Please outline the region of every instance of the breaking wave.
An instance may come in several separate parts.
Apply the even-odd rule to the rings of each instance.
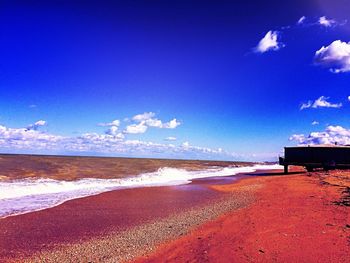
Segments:
[[[94,195],[113,190],[142,187],[159,186],[178,185],[190,183],[194,179],[228,176],[235,175],[239,173],[249,173],[258,170],[269,169],[281,169],[280,165],[256,165],[248,167],[236,167],[214,168],[197,171],[190,171],[182,169],[164,167],[155,172],[141,174],[137,176],[117,179],[106,179],[86,178],[74,181],[69,181],[39,178],[34,179],[28,178],[19,180],[5,181],[0,181],[0,218],[41,210],[62,204],[63,202],[74,199]]]

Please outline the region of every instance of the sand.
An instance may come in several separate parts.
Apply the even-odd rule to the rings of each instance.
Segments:
[[[236,191],[242,187],[256,182],[263,185],[256,193],[256,201],[246,208],[234,211],[202,225],[188,235],[170,243],[164,244],[154,253],[146,257],[139,258],[136,262],[349,262],[350,248],[350,209],[348,201],[350,196],[350,171],[333,171],[328,174],[324,172],[307,173],[284,176],[265,176],[243,180],[236,185],[212,186],[217,190],[227,192]]]
[[[79,199],[72,200],[53,208],[17,216],[0,219],[0,262],[13,260],[38,262],[45,258],[45,262],[52,262],[64,258],[66,262],[73,261],[103,260],[107,258],[128,259],[148,251],[163,241],[175,238],[186,233],[189,229],[202,223],[209,219],[213,219],[223,212],[245,205],[251,201],[251,197],[242,192],[235,196],[218,192],[208,187],[215,182],[211,179],[205,180],[201,179],[190,185],[166,187],[155,187],[119,190]],[[228,184],[240,176],[218,179],[215,183]]]
[[[277,171],[268,171],[256,176],[244,177],[236,182],[229,178],[218,180],[196,180],[193,184],[175,187],[155,187],[114,191],[76,200],[72,200],[53,208],[23,215],[0,219],[0,262],[121,262],[125,261],[148,262],[334,262],[347,262],[350,251],[350,228],[349,207],[350,171],[333,171],[327,175],[323,172],[306,173],[300,172],[286,176]]]

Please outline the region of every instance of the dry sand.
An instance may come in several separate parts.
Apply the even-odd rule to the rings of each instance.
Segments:
[[[307,173],[284,176],[264,176],[243,180],[237,184],[218,186],[212,186],[217,190],[225,192],[237,191],[243,186],[259,183],[263,185],[256,193],[256,201],[247,207],[222,216],[215,220],[202,225],[188,235],[170,243],[164,244],[153,254],[146,257],[139,258],[136,262],[349,262],[350,248],[350,171],[333,171],[329,173],[322,172]]]

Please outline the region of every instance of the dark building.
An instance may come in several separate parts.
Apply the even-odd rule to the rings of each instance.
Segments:
[[[350,146],[326,145],[311,145],[308,146],[285,147],[285,153],[284,157],[279,157],[279,164],[284,166],[284,172],[288,174],[288,166],[291,165],[304,166],[308,171],[312,171],[315,168],[323,168],[326,170],[338,168],[350,168]]]

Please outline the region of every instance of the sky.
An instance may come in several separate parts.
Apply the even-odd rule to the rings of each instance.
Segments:
[[[350,144],[350,5],[346,0],[280,1],[134,1],[0,1],[0,153],[15,153],[115,156],[194,159],[273,161],[283,152],[283,147],[301,144]]]

